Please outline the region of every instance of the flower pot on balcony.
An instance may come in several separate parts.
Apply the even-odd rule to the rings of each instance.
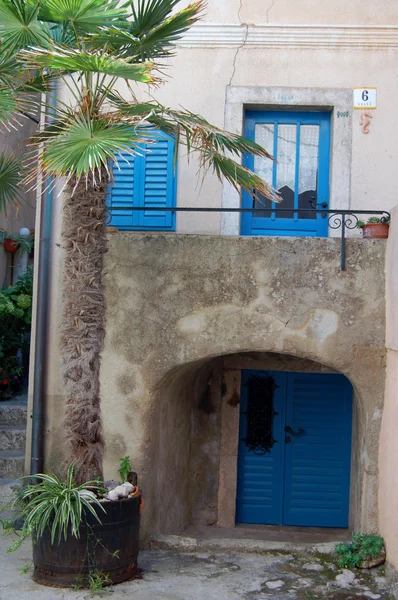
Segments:
[[[9,253],[14,254],[19,250],[20,245],[13,240],[8,238],[4,240],[4,250]]]
[[[384,239],[388,238],[389,230],[389,223],[366,223],[361,226],[363,238],[372,239]]]

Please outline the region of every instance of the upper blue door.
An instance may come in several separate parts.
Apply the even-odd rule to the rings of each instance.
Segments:
[[[329,208],[330,112],[287,112],[247,110],[245,114],[245,136],[255,141],[265,148],[277,161],[246,154],[244,158],[244,165],[253,170],[280,192],[283,201],[277,204],[261,196],[257,198],[244,191],[242,195],[243,208],[265,208],[259,213],[242,213],[241,226],[241,235],[323,236],[328,236],[328,220],[326,214],[315,213],[313,208]],[[289,209],[282,213],[273,212],[275,208]],[[295,209],[308,209],[304,212],[295,212]]]
[[[275,372],[266,373],[274,380],[273,398],[267,393],[253,397],[253,380],[264,375],[264,372],[242,371],[242,378],[236,522],[306,526],[333,527],[348,527],[351,449],[352,407],[352,386],[343,375]],[[271,447],[266,451],[260,446],[267,416],[273,414],[272,430],[269,434],[272,439]],[[253,447],[253,431],[258,443],[257,447]],[[258,421],[252,419],[256,414]]]

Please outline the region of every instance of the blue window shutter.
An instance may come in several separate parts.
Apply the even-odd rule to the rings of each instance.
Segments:
[[[159,207],[157,211],[141,211],[137,212],[138,220],[137,227],[148,229],[164,229],[169,230],[174,229],[175,218],[173,212],[161,210],[167,207],[174,207],[175,199],[174,139],[160,132],[155,143],[146,145],[144,154],[138,157],[140,172],[140,192],[139,205],[145,207]]]
[[[175,230],[175,212],[162,210],[163,208],[175,206],[176,192],[176,170],[174,166],[174,160],[175,142],[173,138],[161,132],[157,132],[155,143],[141,145],[142,151],[139,150],[135,157],[124,155],[129,164],[118,159],[120,171],[115,164],[112,168],[113,172],[114,182],[110,187],[108,202],[110,206],[111,218],[110,225],[126,230]],[[122,207],[127,206],[154,207],[159,209],[155,211],[134,211],[124,210],[112,211],[112,207]]]
[[[108,204],[110,207],[111,218],[110,225],[122,229],[133,229],[134,212],[128,209],[127,207],[137,204],[134,202],[135,184],[135,171],[135,156],[123,152],[118,159],[117,164],[113,163],[112,166],[113,182],[110,186],[108,197]],[[111,211],[113,207],[126,207],[126,210]]]

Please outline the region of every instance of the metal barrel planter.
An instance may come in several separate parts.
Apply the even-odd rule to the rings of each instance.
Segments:
[[[99,574],[104,575],[104,585],[126,581],[139,575],[137,563],[139,547],[139,535],[141,494],[133,497],[103,504],[106,512],[97,509],[101,524],[87,511],[85,524],[81,526],[79,539],[69,534],[66,541],[62,538],[59,544],[57,540],[52,545],[49,527],[41,537],[33,539],[33,555],[34,569],[33,578],[37,583],[57,587],[88,587],[90,575]]]

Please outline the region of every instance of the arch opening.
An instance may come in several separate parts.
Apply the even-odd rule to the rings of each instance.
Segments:
[[[261,352],[244,352],[207,358],[183,365],[169,372],[157,387],[155,407],[150,422],[151,438],[150,451],[150,464],[157,477],[151,477],[147,492],[149,496],[147,520],[150,524],[151,533],[164,534],[182,534],[188,525],[234,527],[236,522],[236,494],[238,475],[239,435],[239,418],[241,395],[241,377],[245,370],[270,372],[337,375],[339,371],[310,359],[284,354]],[[366,517],[361,504],[361,491],[364,486],[363,444],[364,436],[363,424],[365,420],[360,399],[360,390],[354,387],[352,406],[352,451],[349,456],[351,476],[349,482],[349,527],[358,530],[368,528],[360,525]]]

